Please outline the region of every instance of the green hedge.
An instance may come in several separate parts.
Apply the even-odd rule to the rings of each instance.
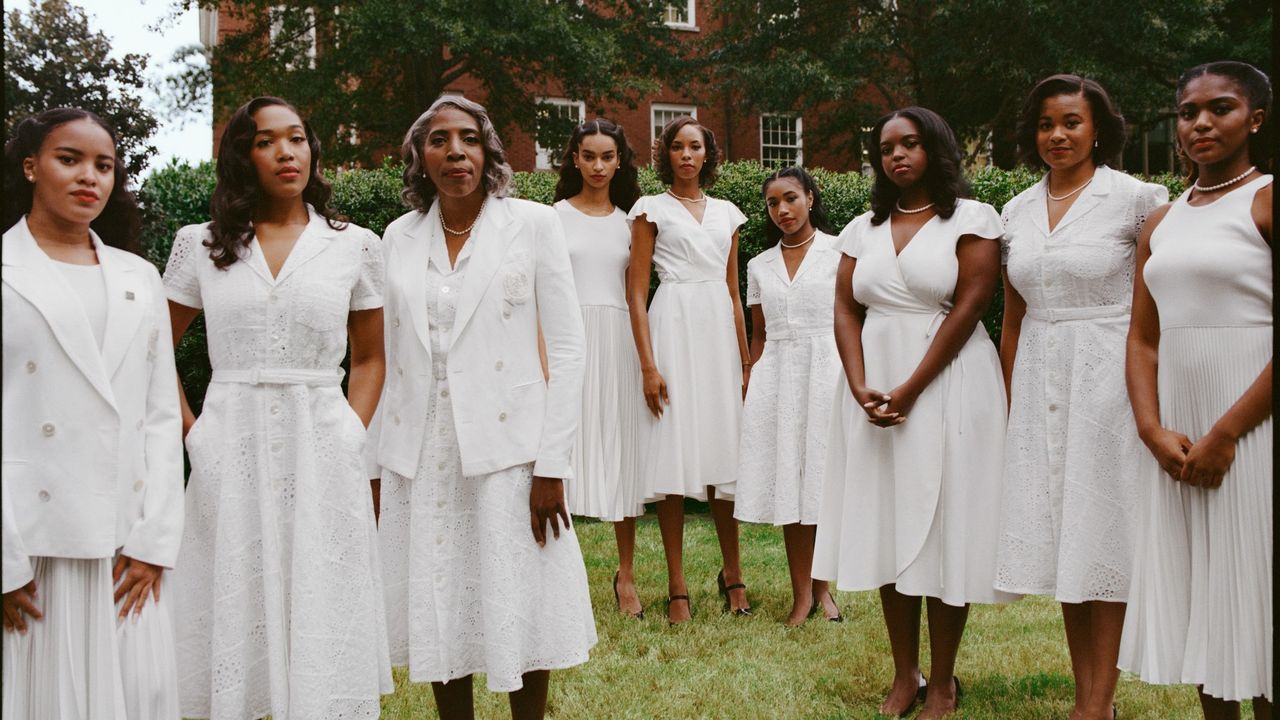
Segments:
[[[151,173],[137,194],[144,213],[143,245],[147,257],[163,270],[176,230],[186,224],[206,222],[215,177],[212,162],[197,165],[173,164]],[[379,168],[325,173],[334,185],[333,204],[355,223],[381,233],[389,223],[405,211],[399,200],[402,166],[389,161]],[[759,190],[769,171],[753,160],[723,164],[720,179],[708,194],[735,203],[749,218],[740,233],[739,264],[741,287],[744,292],[746,262],[763,249],[766,214]],[[855,172],[832,172],[820,168],[812,170],[835,231],[869,208],[871,179]],[[988,167],[970,175],[974,198],[1000,209],[1015,195],[1038,180],[1039,173],[1023,168],[1007,171]],[[210,374],[201,321],[197,321],[177,351],[179,368],[189,399],[198,407]],[[556,185],[556,174],[519,172],[515,174],[516,195],[549,205]],[[984,320],[987,331],[998,342],[1003,298],[999,290]],[[661,192],[663,187],[652,168],[640,168],[640,186],[645,195]],[[1169,173],[1150,179],[1169,188],[1171,198],[1183,191],[1183,180]]]

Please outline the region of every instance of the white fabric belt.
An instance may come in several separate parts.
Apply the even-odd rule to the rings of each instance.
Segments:
[[[766,327],[766,342],[775,341],[787,341],[827,335],[833,335],[833,327],[805,329],[783,331],[775,334]]]
[[[213,370],[211,382],[240,383],[254,385],[270,384],[287,385],[303,385],[315,387],[340,386],[344,375],[341,369],[329,370],[281,368],[255,368],[246,370],[224,369]]]
[[[660,284],[668,284],[672,285],[679,284],[701,284],[715,282],[725,282],[724,277],[698,280],[684,280],[673,278],[665,278],[660,274],[659,276]]]
[[[1105,318],[1117,318],[1127,316],[1131,309],[1130,305],[1124,304],[1070,308],[1058,308],[1034,309],[1027,307],[1026,316],[1036,320],[1053,323],[1058,322]]]

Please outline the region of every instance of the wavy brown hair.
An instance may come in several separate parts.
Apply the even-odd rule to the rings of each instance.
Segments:
[[[656,171],[661,181],[669,187],[674,181],[674,172],[670,162],[669,149],[676,135],[684,126],[693,125],[700,130],[704,138],[705,160],[699,174],[699,186],[703,188],[713,187],[718,177],[719,171],[719,152],[714,133],[691,116],[685,115],[673,119],[664,127],[652,149],[652,157]]]
[[[573,163],[573,159],[585,137],[598,134],[604,135],[614,140],[618,153],[619,165],[609,185],[609,195],[611,203],[625,211],[629,211],[641,194],[638,183],[638,173],[634,163],[635,155],[628,143],[623,128],[606,119],[599,118],[578,125],[572,133],[561,160],[559,178],[554,194],[554,201],[573,197],[582,192],[584,182],[581,172]]]
[[[405,206],[426,213],[437,195],[437,187],[426,175],[422,149],[432,121],[442,109],[453,108],[468,114],[477,122],[484,151],[484,163],[481,179],[485,192],[496,197],[507,197],[511,191],[513,171],[507,161],[504,146],[486,109],[480,104],[458,96],[445,95],[438,98],[413,123],[402,141],[401,156],[405,168],[402,175],[404,185],[400,197]]]
[[[1027,165],[1044,170],[1049,168],[1038,152],[1037,137],[1042,106],[1045,100],[1064,95],[1082,95],[1089,105],[1093,124],[1097,134],[1096,145],[1092,150],[1092,160],[1095,165],[1113,164],[1119,159],[1126,140],[1126,125],[1122,114],[1118,111],[1105,89],[1096,81],[1071,74],[1056,74],[1042,80],[1031,90],[1022,107],[1016,125],[1016,136],[1019,159]]]
[[[277,97],[261,96],[249,101],[232,113],[222,136],[216,163],[217,180],[210,204],[210,238],[203,243],[210,248],[210,258],[218,269],[225,270],[239,259],[242,251],[250,244],[254,234],[252,217],[259,204],[264,200],[257,173],[250,156],[257,127],[254,117],[260,109],[271,106],[282,106],[297,114],[301,120],[310,151],[309,179],[302,193],[302,200],[310,205],[335,229],[345,228],[345,220],[330,204],[332,188],[319,171],[321,148],[318,137],[309,124],[291,104]]]

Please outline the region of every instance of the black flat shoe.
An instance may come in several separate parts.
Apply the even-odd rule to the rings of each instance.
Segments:
[[[914,698],[908,706],[895,717],[904,718],[912,714],[916,707],[926,700],[928,685],[926,680],[922,674],[920,677],[920,684]]]
[[[620,571],[616,571],[613,580],[613,589],[615,596],[615,601],[620,612],[621,612],[620,599],[618,588],[618,586]],[[644,620],[644,611],[643,608],[635,613],[621,613],[628,617],[638,620]]]
[[[727,586],[722,568],[717,577],[717,584],[721,595],[723,596],[725,604],[725,612],[729,612],[736,616],[752,616],[751,607],[732,609],[729,594],[732,590],[741,589],[746,590],[746,585],[742,583],[735,583]]]
[[[690,616],[690,621],[692,618],[692,608],[688,594],[681,594],[679,595],[675,595],[669,596],[666,602],[667,611],[669,616],[670,605],[674,602],[683,601],[689,604]],[[680,623],[675,623],[668,620],[668,624],[673,627]]]

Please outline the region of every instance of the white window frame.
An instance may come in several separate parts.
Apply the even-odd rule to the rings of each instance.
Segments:
[[[651,103],[650,108],[651,134],[651,142],[656,141],[660,132],[669,120],[661,123],[657,122],[657,113],[662,112],[672,113],[676,115],[688,115],[697,120],[697,106],[666,103]]]
[[[696,15],[696,0],[674,0],[663,3],[663,23],[670,28],[683,30],[698,31]],[[680,4],[684,4],[684,10],[687,20],[669,19],[670,15],[680,13]]]
[[[318,40],[315,12],[313,8],[307,7],[305,12],[309,20],[310,27],[308,32],[309,40],[307,47],[307,67],[311,68],[315,67],[316,52]],[[272,43],[282,30],[283,22],[280,18],[280,14],[290,9],[285,5],[272,5],[269,9],[269,39]]]
[[[766,148],[794,149],[796,154],[794,165],[803,166],[803,117],[796,113],[761,113],[759,124],[760,152],[761,164],[765,162]],[[774,118],[780,118],[794,121],[795,125],[796,142],[794,146],[766,143],[765,132],[765,120]]]
[[[576,110],[578,124],[585,122],[585,102],[581,100],[576,100],[560,97],[538,97],[536,101],[537,105],[549,105],[572,108]],[[550,170],[555,168],[554,159],[550,155],[550,149],[542,147],[537,141],[537,134],[535,131],[535,170]]]

